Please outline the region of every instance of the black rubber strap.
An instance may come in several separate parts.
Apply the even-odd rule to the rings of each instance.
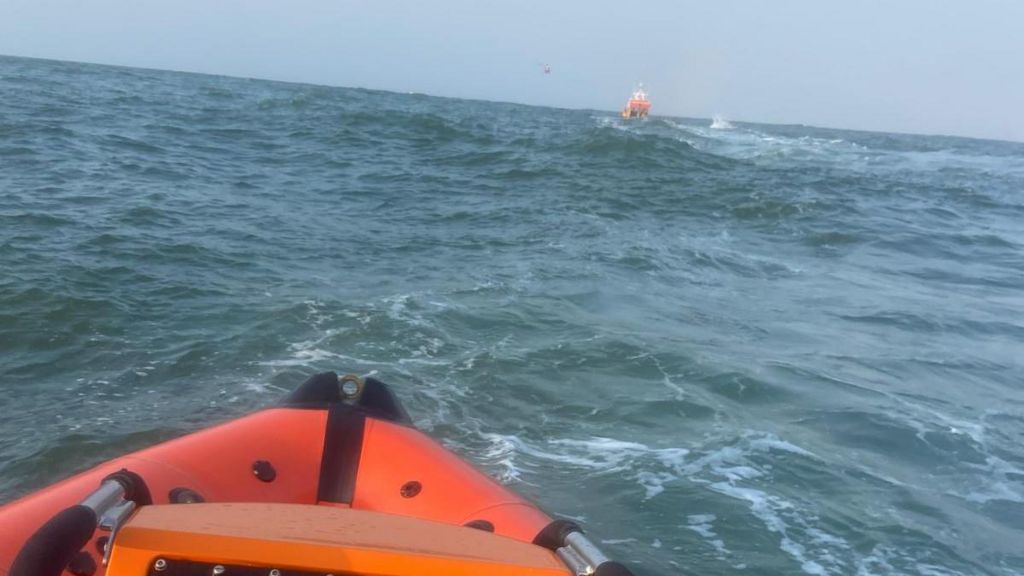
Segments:
[[[354,496],[357,475],[361,455],[366,417],[364,413],[347,405],[337,404],[329,408],[321,465],[317,498],[321,501],[351,504]]]

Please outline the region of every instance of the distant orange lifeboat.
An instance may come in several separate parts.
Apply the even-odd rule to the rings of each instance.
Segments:
[[[641,84],[633,93],[631,97],[622,111],[621,116],[626,119],[633,118],[647,118],[651,105],[647,95]]]
[[[627,567],[608,559],[572,521],[554,519],[512,491],[495,482],[413,427],[406,413],[386,385],[374,379],[323,373],[311,377],[277,406],[103,463],[96,467],[0,507],[0,576],[60,576],[64,574],[107,576],[172,576],[180,574],[314,576],[337,574],[375,576],[421,576],[425,574],[519,576],[632,576]]]

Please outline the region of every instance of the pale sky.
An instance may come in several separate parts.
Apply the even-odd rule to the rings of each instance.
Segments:
[[[1024,0],[631,0],[620,2],[576,0],[362,0],[0,0],[0,54],[125,65],[577,108],[618,109],[637,81],[645,82],[654,104],[653,113],[706,118],[716,114],[735,120],[1024,140]],[[553,67],[550,76],[542,73],[545,62]]]

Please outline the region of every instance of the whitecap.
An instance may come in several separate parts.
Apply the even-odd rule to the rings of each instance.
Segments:
[[[711,129],[720,130],[730,130],[734,128],[733,124],[723,117],[719,115],[715,115],[710,126]]]

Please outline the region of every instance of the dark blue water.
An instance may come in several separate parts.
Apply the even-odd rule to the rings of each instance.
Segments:
[[[100,460],[268,405],[315,370],[373,374],[394,386],[420,426],[553,513],[582,519],[607,550],[643,574],[1024,574],[1024,346],[1024,144],[747,124],[712,130],[710,121],[663,118],[627,123],[611,114],[0,57],[0,497],[12,498]]]

